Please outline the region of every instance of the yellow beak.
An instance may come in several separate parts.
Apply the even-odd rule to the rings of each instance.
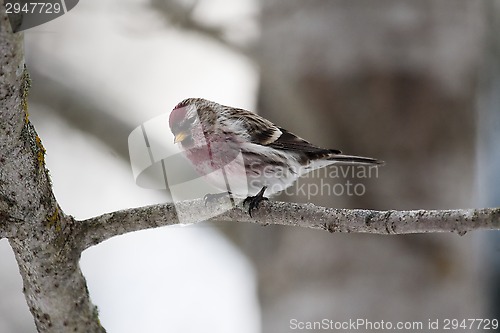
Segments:
[[[177,143],[181,142],[186,139],[188,135],[184,132],[179,132],[176,136],[175,134],[174,143]]]

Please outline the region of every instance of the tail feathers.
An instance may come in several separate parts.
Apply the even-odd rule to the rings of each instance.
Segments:
[[[327,159],[329,160],[344,163],[355,163],[375,165],[383,165],[386,163],[383,161],[372,158],[367,157],[355,156],[339,154],[333,154]]]

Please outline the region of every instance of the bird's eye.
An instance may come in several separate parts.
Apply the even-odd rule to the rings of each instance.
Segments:
[[[192,118],[187,118],[185,122],[186,124],[190,124],[190,125],[194,123],[196,121],[196,117],[190,117]]]

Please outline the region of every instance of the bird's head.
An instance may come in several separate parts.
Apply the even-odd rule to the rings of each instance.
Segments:
[[[200,98],[188,98],[176,105],[172,111],[169,118],[169,125],[174,137],[174,143],[180,143],[185,148],[190,148],[196,145],[205,144],[207,139],[207,135],[213,131],[216,115],[214,104],[217,104]]]

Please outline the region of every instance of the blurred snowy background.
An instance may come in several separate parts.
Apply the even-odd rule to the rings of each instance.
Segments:
[[[115,210],[165,202],[164,192],[141,189],[134,182],[128,158],[127,137],[136,126],[168,111],[185,97],[202,97],[226,104],[256,111],[317,144],[388,161],[379,178],[366,180],[367,194],[362,197],[316,197],[313,202],[327,206],[384,209],[437,209],[500,206],[500,107],[500,14],[500,5],[494,1],[444,0],[437,1],[365,0],[348,1],[168,0],[82,0],[72,11],[58,19],[25,32],[27,64],[34,82],[30,97],[30,117],[44,143],[56,197],[66,213],[82,219]],[[359,318],[388,321],[499,317],[500,240],[497,233],[475,233],[461,237],[454,235],[420,235],[396,237],[361,235],[331,235],[309,230],[236,224],[217,226],[207,223],[185,227],[170,227],[127,234],[109,240],[84,252],[81,263],[94,303],[99,307],[101,322],[108,332],[290,332],[289,320],[307,321],[327,318],[340,321]],[[0,241],[0,332],[36,332],[22,292],[22,282],[7,240]],[[303,197],[295,196],[289,200],[306,201]]]

